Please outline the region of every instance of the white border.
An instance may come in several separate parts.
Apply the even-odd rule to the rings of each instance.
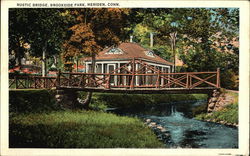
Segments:
[[[139,0],[135,1],[130,0],[122,1],[71,1],[51,1],[47,0],[41,1],[19,1],[11,0],[9,1],[5,0],[1,2],[1,136],[1,151],[0,155],[76,155],[100,155],[104,156],[117,155],[142,155],[149,156],[156,155],[160,156],[167,155],[239,155],[248,155],[249,149],[249,42],[249,1],[165,1],[143,1]],[[17,7],[17,2],[20,3],[52,3],[98,3],[96,2],[105,3],[115,3],[119,2],[120,6],[118,7],[129,8],[133,7],[148,8],[160,8],[164,7],[168,8],[183,7],[236,7],[240,8],[240,83],[239,106],[239,149],[8,149],[8,144],[8,82],[8,58],[8,8],[13,7]]]

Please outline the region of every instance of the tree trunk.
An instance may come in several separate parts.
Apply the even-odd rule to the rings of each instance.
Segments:
[[[176,44],[177,32],[172,32],[174,33],[170,33],[171,47],[173,55],[173,64],[174,62],[173,71],[175,74],[176,70],[176,53],[175,48],[176,50]]]
[[[91,73],[95,73],[96,60],[95,55],[93,52],[91,56],[92,58],[92,64]],[[93,76],[94,76],[94,75],[93,74]]]
[[[47,68],[46,59],[46,55],[47,43],[46,41],[44,48],[43,46],[42,60],[42,75],[43,77],[47,75],[46,71],[47,72],[46,66]]]
[[[43,77],[46,76],[46,62],[45,51],[43,51],[42,62],[42,75]]]
[[[15,47],[16,57],[16,65],[19,66],[20,66],[20,70],[21,70],[22,64],[21,60],[23,56],[24,51],[23,50],[20,43],[18,41],[16,48]]]
[[[83,103],[82,102],[83,108],[88,109],[89,107],[89,105],[91,101],[92,96],[92,92],[88,92],[86,97]],[[91,56],[92,58],[91,73],[95,73],[95,67],[96,63],[95,59],[95,55],[93,52]],[[93,80],[95,76],[93,75],[92,74],[93,78]]]
[[[88,92],[85,99],[84,100],[82,104],[83,106],[83,108],[88,109],[89,107],[89,105],[91,101],[92,96],[92,92]]]

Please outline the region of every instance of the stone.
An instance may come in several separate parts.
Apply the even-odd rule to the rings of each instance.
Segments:
[[[149,127],[153,128],[156,127],[156,123],[155,122],[151,122],[149,125]]]
[[[166,133],[168,131],[164,128],[162,129],[161,130],[162,133]]]
[[[163,129],[163,127],[159,125],[158,127],[157,125],[157,129],[161,129],[159,130]]]
[[[55,102],[61,102],[63,100],[59,98],[55,100],[57,101]]]
[[[146,121],[147,123],[151,122],[151,119],[146,119]]]
[[[212,113],[213,110],[212,109],[208,109],[207,111],[208,113]]]
[[[216,97],[212,97],[211,100],[212,102],[216,102],[217,100],[217,98]]]
[[[155,122],[151,122],[150,124],[156,126],[156,123]]]
[[[210,103],[208,106],[208,108],[212,108],[210,109],[214,108],[215,104],[216,103]]]
[[[61,95],[57,95],[59,94],[55,95],[55,98],[58,99],[62,99],[63,96]]]

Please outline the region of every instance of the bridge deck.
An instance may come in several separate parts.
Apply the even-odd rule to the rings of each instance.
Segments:
[[[108,89],[104,88],[88,87],[84,88],[74,87],[57,87],[57,89],[65,90],[69,90],[86,91],[97,92],[114,93],[118,93],[137,94],[187,94],[202,93],[206,94],[218,88],[214,87],[202,87],[189,89],[187,88],[132,88],[134,89],[126,88],[112,88]]]

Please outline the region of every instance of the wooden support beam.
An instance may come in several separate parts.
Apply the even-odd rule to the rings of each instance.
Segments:
[[[217,80],[216,84],[217,88],[220,88],[220,68],[217,68]]]
[[[186,88],[189,88],[189,74],[186,74]]]

